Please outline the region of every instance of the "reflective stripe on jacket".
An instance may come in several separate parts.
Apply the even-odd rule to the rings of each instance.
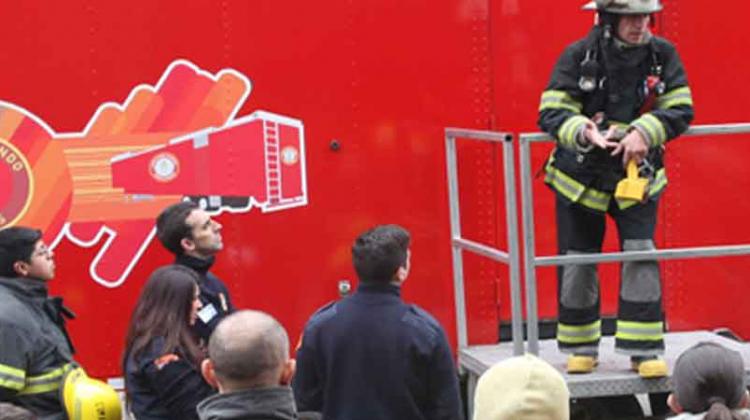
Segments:
[[[63,326],[55,322],[50,314],[51,300],[47,295],[46,282],[23,278],[0,278],[0,357],[0,401],[7,401],[28,409],[45,419],[66,418],[59,397],[59,392],[64,374],[75,366]]]
[[[595,148],[587,152],[578,145],[584,126],[589,119],[597,119],[600,130],[606,131],[612,124],[624,130],[638,130],[651,146],[647,158],[653,169],[648,199],[656,199],[666,186],[667,180],[663,167],[663,146],[669,140],[678,136],[686,130],[693,117],[692,97],[683,66],[675,48],[668,40],[654,36],[651,41],[663,70],[661,79],[666,87],[664,93],[656,98],[653,109],[641,114],[640,108],[644,101],[643,87],[652,62],[651,48],[647,45],[627,48],[611,44],[600,48],[607,52],[598,56],[607,58],[601,67],[607,71],[605,87],[590,93],[583,92],[578,86],[581,63],[591,45],[590,38],[580,40],[567,47],[557,62],[546,90],[542,93],[539,109],[539,127],[557,139],[557,146],[546,166],[546,183],[568,201],[575,202],[595,211],[605,212],[617,182],[625,176],[621,156],[609,157],[609,152]],[[618,203],[622,209],[636,203]]]

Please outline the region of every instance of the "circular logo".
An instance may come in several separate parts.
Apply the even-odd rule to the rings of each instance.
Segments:
[[[25,215],[30,205],[33,194],[33,175],[29,164],[25,156],[12,144],[0,138],[0,185],[4,186],[0,190],[0,229],[12,226]],[[9,185],[10,188],[4,187]]]
[[[292,146],[287,146],[282,149],[281,154],[282,162],[286,165],[290,166],[296,164],[299,160],[299,153],[298,149]]]
[[[168,182],[174,179],[179,173],[179,161],[175,155],[166,152],[158,154],[152,158],[149,167],[151,176],[159,182]]]

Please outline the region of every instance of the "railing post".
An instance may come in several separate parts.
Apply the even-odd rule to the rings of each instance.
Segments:
[[[503,144],[504,173],[505,185],[506,221],[508,248],[508,259],[511,296],[511,323],[514,355],[522,355],[524,351],[522,319],[522,308],[523,304],[520,281],[518,222],[516,203],[515,165],[514,161],[513,136],[508,133]]]
[[[519,135],[521,184],[522,188],[522,212],[524,239],[524,276],[526,288],[527,320],[527,328],[528,352],[537,355],[539,354],[538,332],[538,317],[536,275],[534,262],[535,256],[535,239],[533,205],[533,191],[532,187],[530,146],[525,137]]]
[[[454,243],[454,240],[461,238],[460,214],[458,186],[457,163],[455,137],[447,133],[445,137],[446,145],[446,155],[449,197],[452,255],[454,283],[454,297],[456,309],[456,322],[458,349],[467,347],[468,341],[463,270],[462,250]]]

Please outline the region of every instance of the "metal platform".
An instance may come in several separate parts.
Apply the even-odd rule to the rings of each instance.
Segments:
[[[540,340],[540,357],[551,364],[562,373],[567,382],[572,398],[580,398],[667,392],[672,389],[669,378],[651,379],[642,379],[630,369],[629,357],[614,353],[614,337],[603,337],[600,346],[599,365],[593,373],[571,375],[565,374],[566,355],[558,351],[555,340]],[[685,350],[698,342],[707,341],[715,342],[741,353],[745,362],[746,377],[750,380],[750,344],[738,342],[707,331],[667,333],[665,337],[666,352],[664,356],[669,368],[670,376],[677,357]],[[469,374],[469,402],[473,404],[473,395],[476,382],[483,372],[496,363],[513,356],[513,351],[511,342],[493,345],[472,346],[459,350],[459,365]]]

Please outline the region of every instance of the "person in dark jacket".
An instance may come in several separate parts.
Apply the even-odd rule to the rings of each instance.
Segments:
[[[546,166],[545,182],[555,191],[559,254],[601,253],[605,232],[605,215],[609,214],[616,222],[622,251],[647,251],[655,249],[654,240],[658,200],[667,183],[663,162],[665,144],[685,131],[693,117],[693,102],[685,71],[675,48],[668,40],[651,34],[649,27],[653,14],[663,8],[658,0],[597,0],[585,6],[598,12],[598,21],[587,37],[568,46],[558,60],[539,106],[539,126],[557,139],[557,144]],[[633,368],[643,377],[659,377],[667,374],[667,364],[657,356],[664,353],[662,294],[657,261],[635,261],[622,264],[615,351],[630,356]],[[572,264],[559,267],[559,316],[557,339],[560,350],[568,354],[568,373],[589,373],[596,364],[601,331],[599,286],[596,264]],[[629,166],[649,183],[643,200],[614,197],[617,183],[625,177],[625,167]]]
[[[0,231],[0,402],[6,402],[26,409],[45,419],[63,419],[67,418],[58,394],[64,375],[74,367],[73,348],[64,324],[66,317],[71,318],[72,314],[62,303],[62,299],[48,296],[47,283],[54,278],[55,269],[54,254],[42,241],[42,233],[38,230],[25,227],[10,227]]]
[[[127,334],[123,364],[128,405],[137,420],[175,419],[197,419],[196,405],[202,400],[216,392],[202,377],[199,368],[204,356],[191,329],[198,316],[198,312],[202,306],[197,285],[198,277],[194,271],[182,266],[172,265],[157,269],[150,277],[145,285],[132,316]]]
[[[222,320],[211,337],[208,348],[209,357],[203,361],[202,372],[205,379],[219,390],[219,394],[209,397],[198,405],[198,413],[201,420],[244,420],[272,420],[315,419],[321,417],[311,413],[303,413],[298,415],[290,385],[295,365],[293,360],[289,358],[289,341],[286,331],[280,323],[268,314],[256,311],[244,310],[233,314]]]
[[[405,303],[401,297],[401,286],[408,276],[410,267],[410,235],[405,229],[394,225],[377,226],[360,235],[352,247],[354,267],[360,281],[357,291],[352,295],[318,310],[306,324],[297,354],[297,370],[292,385],[299,410],[321,412],[324,419],[393,420],[437,420],[462,418],[455,364],[443,328],[430,314],[415,305]]]
[[[176,256],[175,263],[193,269],[199,276],[200,299],[203,307],[193,328],[197,335],[202,339],[203,343],[207,343],[213,330],[221,319],[234,310],[227,287],[220,279],[209,271],[215,261],[216,254],[223,249],[221,231],[222,225],[212,219],[208,213],[191,202],[181,202],[167,207],[156,219],[156,235],[165,248]]]

